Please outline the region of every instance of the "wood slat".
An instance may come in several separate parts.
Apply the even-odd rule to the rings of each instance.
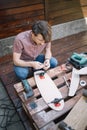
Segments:
[[[44,10],[42,9],[38,9],[40,10],[35,10],[35,12],[31,11],[27,12],[29,11],[21,13],[20,13],[13,15],[6,15],[4,16],[3,14],[2,21],[1,19],[0,23],[5,26],[4,24],[6,24],[6,20],[10,22],[13,20],[20,20],[21,18],[21,20],[26,18],[26,19],[34,17],[36,17],[36,15],[37,13],[37,16],[44,15]],[[36,11],[36,14],[35,13]],[[1,29],[1,28],[0,27],[0,29]]]
[[[0,16],[3,16],[3,14],[6,15],[10,15],[14,14],[12,15],[22,13],[30,11],[35,11],[41,9],[39,10],[43,9],[43,4],[36,4],[38,5],[35,5],[31,6],[33,5],[29,6],[21,7],[17,8],[9,9],[5,11],[5,10],[0,11]]]
[[[83,96],[82,96],[76,104],[69,114],[65,119],[64,122],[68,123],[66,124],[68,125],[72,128],[78,130],[82,129],[80,130],[86,130],[85,127],[86,129],[87,123],[87,118],[86,113],[87,115],[87,108],[86,110],[87,106],[87,103],[86,102],[87,98]]]
[[[79,12],[79,11],[77,13],[74,13],[74,14],[73,13],[72,14],[64,15],[60,17],[57,17],[53,19],[49,19],[49,22],[51,23],[51,25],[57,25],[57,24],[60,24],[65,22],[65,23],[69,21],[74,21],[75,20],[81,19],[84,18],[84,15],[83,15],[82,11]],[[65,21],[63,22],[63,21]]]
[[[61,10],[57,11],[59,10],[53,11],[50,13],[49,14],[49,19],[52,19],[58,17],[63,17],[65,15],[69,15],[73,13],[73,14],[79,12],[83,14],[83,12],[82,8],[78,7],[77,8],[73,7],[70,8],[69,6],[69,8]],[[84,9],[84,8],[83,7],[83,9]],[[61,13],[60,14],[60,12],[61,12]],[[86,12],[85,11],[85,13],[86,13]]]
[[[33,1],[25,0],[27,1],[21,0],[16,0],[18,1],[10,0],[5,1],[7,0],[2,0],[4,1],[0,1],[0,8],[1,10],[4,9],[2,10],[12,8],[16,8],[21,6],[21,7],[29,5],[38,4],[43,2],[43,0],[36,0],[38,1],[32,0]]]
[[[49,7],[50,7],[48,11],[50,12],[54,11],[58,10],[56,11],[66,10],[66,9],[74,7],[74,8],[78,7],[81,8],[80,5],[81,5],[79,1],[77,0],[76,2],[75,0],[71,1],[70,0],[68,1],[63,0],[63,1],[58,2],[60,1],[58,1],[54,2],[54,0],[51,4],[49,0]]]
[[[87,5],[87,1],[85,0],[80,0],[80,2],[82,6],[86,6]]]

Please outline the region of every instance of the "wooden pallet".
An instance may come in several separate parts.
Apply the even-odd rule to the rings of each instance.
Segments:
[[[67,81],[69,81],[71,76],[71,72],[72,72],[70,68],[66,70],[62,71],[61,72],[61,67],[64,65],[60,66],[59,66],[53,69],[48,70],[47,72],[54,82],[59,89],[64,99],[65,103],[63,110],[59,111],[55,111],[49,108],[47,104],[46,104],[42,98],[38,89],[35,82],[34,77],[29,78],[28,81],[31,86],[33,89],[34,93],[34,97],[32,97],[27,100],[25,100],[23,95],[24,89],[21,82],[18,83],[14,85],[14,87],[18,95],[22,102],[23,107],[31,122],[35,130],[58,130],[58,122],[64,118],[67,112],[68,113],[70,111],[80,98],[81,97],[83,88],[79,85],[78,89],[75,96],[71,98],[72,97],[68,97],[68,88],[64,81],[63,76],[65,76]],[[37,104],[37,107],[34,109],[31,108],[31,103],[34,102]],[[85,76],[81,76],[81,79],[87,80],[87,77]]]

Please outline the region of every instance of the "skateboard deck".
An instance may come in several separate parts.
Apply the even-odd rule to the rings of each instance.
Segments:
[[[85,67],[79,70],[75,70],[75,73],[79,75],[87,75],[87,67]]]
[[[69,93],[68,96],[74,96],[78,87],[80,79],[79,75],[75,73],[77,71],[75,70],[77,69],[73,68],[72,73],[71,81],[69,89]]]
[[[85,129],[87,125],[87,100],[86,102],[87,98],[83,96],[82,96],[76,104],[68,115],[64,120],[65,121],[61,124],[66,123],[67,125],[67,127],[71,127],[71,129],[66,128],[68,129],[66,129],[62,128],[62,125],[61,128],[61,130],[85,130]]]
[[[64,101],[60,92],[53,81],[52,80],[48,75],[48,74],[43,71],[44,70],[40,70],[35,72],[34,73],[34,77],[38,88],[40,92],[42,97],[47,104],[47,106],[48,104],[50,108],[58,111],[63,109],[64,105]]]
[[[69,94],[67,95],[72,96],[74,96],[78,87],[80,80],[80,75],[87,75],[87,67],[85,67],[83,68],[79,70],[78,70],[74,68],[73,68],[72,72],[71,83],[69,89]]]

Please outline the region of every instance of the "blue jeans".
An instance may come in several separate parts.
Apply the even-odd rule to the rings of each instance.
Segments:
[[[14,64],[14,70],[18,78],[21,80],[28,78],[28,77],[33,75],[33,68],[31,67],[25,67],[15,66]],[[53,68],[57,66],[58,65],[58,61],[53,57],[51,57],[50,62],[50,68]],[[40,61],[38,62],[44,63],[45,57],[43,54],[39,55],[35,60],[36,61]]]

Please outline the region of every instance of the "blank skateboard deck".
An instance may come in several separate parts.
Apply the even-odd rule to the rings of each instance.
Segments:
[[[68,96],[74,96],[78,87],[80,79],[79,75],[75,73],[76,71],[76,69],[74,67],[72,71],[71,83],[69,88],[69,92]]]
[[[40,92],[42,97],[44,100],[49,106],[51,108],[58,111],[63,109],[64,105],[64,101],[60,92],[53,81],[52,80],[48,75],[48,74],[43,71],[43,70],[38,71],[34,72],[34,77],[38,88]],[[53,103],[56,99],[61,100],[57,103]],[[44,75],[41,75],[42,74]]]
[[[87,98],[86,98],[83,96],[82,96],[79,101],[78,101],[74,107],[65,119],[64,121],[67,125],[76,130],[85,130],[85,129],[87,125]]]
[[[85,67],[79,70],[75,70],[75,73],[79,75],[87,75],[87,67]]]
[[[78,87],[80,79],[80,75],[87,75],[87,67],[85,67],[83,68],[79,70],[78,70],[74,68],[73,67],[72,74],[71,83],[69,89],[69,94],[67,95],[72,96],[74,96]]]

